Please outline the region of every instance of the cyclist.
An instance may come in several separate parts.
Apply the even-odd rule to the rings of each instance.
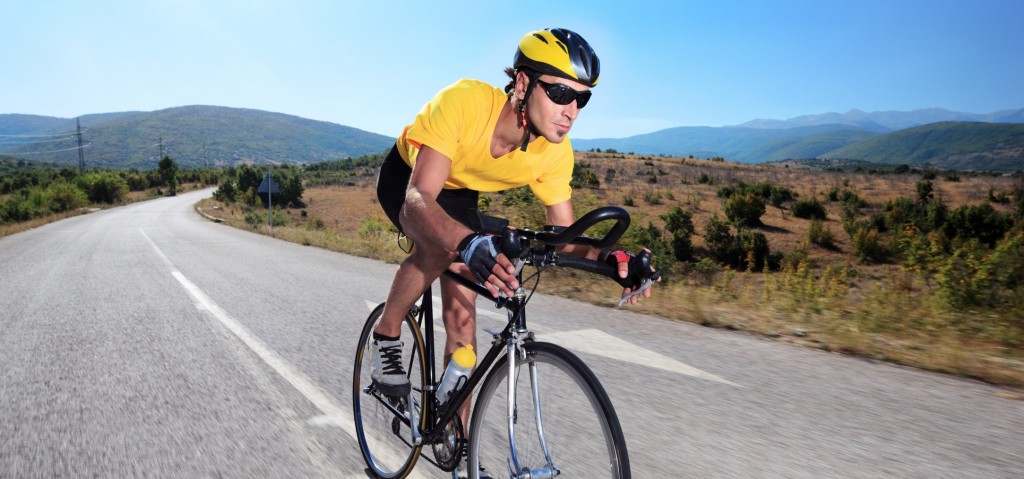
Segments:
[[[401,362],[401,323],[406,313],[434,280],[441,277],[442,314],[446,331],[445,360],[461,345],[475,344],[476,293],[441,275],[448,267],[470,274],[493,294],[513,295],[518,286],[511,261],[498,251],[496,240],[472,229],[471,211],[476,208],[479,191],[493,192],[528,185],[545,207],[548,224],[566,226],[574,222],[570,183],[574,162],[573,151],[567,135],[598,82],[601,62],[587,42],[577,33],[564,29],[547,29],[527,33],[519,43],[504,91],[480,81],[463,79],[441,90],[403,131],[381,167],[377,184],[379,202],[390,219],[416,246],[400,266],[394,278],[380,321],[373,335],[377,351],[373,359],[372,380],[387,395],[406,395],[410,386]],[[599,251],[593,247],[565,245],[559,252],[605,261],[618,266],[620,278],[627,278],[631,262],[637,261],[636,256],[620,251]],[[629,295],[642,278],[637,278],[622,294]],[[628,300],[635,305],[637,295]]]

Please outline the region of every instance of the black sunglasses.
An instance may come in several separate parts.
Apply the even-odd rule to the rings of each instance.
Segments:
[[[577,91],[564,84],[558,83],[549,83],[537,79],[536,81],[544,90],[549,99],[559,105],[567,105],[576,100],[578,109],[583,109],[588,102],[592,93],[590,90],[582,91]]]

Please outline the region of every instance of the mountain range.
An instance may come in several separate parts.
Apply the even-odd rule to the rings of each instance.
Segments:
[[[787,120],[754,120],[737,126],[715,127],[677,127],[625,138],[572,139],[576,150],[612,150],[639,154],[706,157],[723,157],[730,161],[753,163],[810,158],[844,159],[967,170],[1000,171],[1024,170],[1024,108],[987,114],[961,113],[937,108],[907,112],[865,112],[857,110],[801,116]],[[211,106],[186,106],[150,112],[122,112],[80,116],[87,166],[153,168],[162,152],[187,167],[271,162],[310,163],[383,152],[394,142],[394,138],[341,125],[265,111]],[[0,155],[58,164],[77,165],[78,159],[75,120],[34,115],[0,114]]]
[[[1024,109],[1010,110],[989,114],[962,113],[937,108],[907,112],[865,112],[852,110],[844,114],[832,113],[802,116],[787,120],[754,120],[737,126],[715,127],[679,127],[618,139],[575,139],[572,145],[579,150],[608,149],[639,154],[706,157],[723,157],[731,161],[755,163],[811,158],[856,160],[893,164],[905,164],[953,169],[987,171],[1007,171],[1024,170]]]
[[[80,116],[86,163],[91,166],[154,168],[163,152],[184,166],[231,165],[242,162],[255,163],[275,162],[288,163],[310,163],[382,152],[394,142],[393,138],[337,124],[266,111],[212,106],[186,106],[150,112],[126,112]],[[78,164],[76,120],[32,115],[0,114],[0,154],[15,157],[61,164]]]

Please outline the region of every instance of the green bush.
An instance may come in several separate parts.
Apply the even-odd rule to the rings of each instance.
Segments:
[[[237,192],[233,180],[227,177],[213,194],[213,198],[226,204],[233,204],[237,199]]]
[[[255,228],[262,224],[266,221],[266,215],[261,215],[258,211],[253,210],[246,213],[245,218],[245,223],[252,228]]]
[[[854,229],[851,235],[851,241],[855,255],[861,263],[867,264],[884,262],[889,257],[889,250],[886,246],[884,239],[879,231],[871,228],[862,227]]]
[[[724,263],[728,263],[731,256],[733,237],[728,222],[723,220],[715,213],[711,217],[705,226],[704,240],[709,250],[716,259]]]
[[[660,205],[662,202],[662,198],[660,193],[656,192],[648,192],[644,194],[644,198],[645,202],[651,205]]]
[[[370,217],[363,220],[360,225],[358,232],[359,236],[364,239],[369,238],[380,237],[386,235],[397,233],[397,229],[388,221],[383,221],[377,217]]]
[[[949,238],[976,239],[993,248],[997,242],[1003,237],[1014,223],[1008,214],[997,211],[988,203],[980,205],[968,205],[962,206],[949,213],[944,230]]]
[[[682,210],[680,206],[675,206],[667,213],[660,217],[666,222],[665,229],[672,233],[672,238],[671,243],[673,255],[678,261],[686,261],[692,259],[693,255],[692,237],[695,232],[695,228],[692,219],[692,212]]]
[[[747,229],[741,229],[736,236],[733,249],[737,255],[733,260],[739,269],[748,269],[752,271],[764,271],[770,254],[770,249],[765,235],[760,232]]]
[[[268,220],[267,210],[253,209],[246,213],[245,218],[246,224],[252,228],[256,228],[262,225],[266,225]],[[274,227],[287,225],[287,217],[280,209],[274,208],[270,215],[270,220]]]
[[[803,198],[796,201],[792,208],[792,212],[795,217],[806,219],[816,219],[823,220],[827,218],[827,212],[823,204],[817,198]]]
[[[122,202],[125,198],[128,191],[128,185],[119,175],[108,172],[102,173],[93,173],[79,178],[78,187],[85,191],[89,200],[94,203],[101,203],[114,204]]]
[[[0,216],[4,222],[17,222],[29,220],[46,215],[50,212],[48,208],[49,202],[45,195],[45,191],[37,187],[25,188],[18,190],[13,194],[1,205]]]
[[[766,207],[763,199],[751,192],[730,196],[725,202],[724,209],[727,217],[735,226],[754,226],[761,225],[761,217],[766,211]]]
[[[692,239],[691,235],[686,235],[678,231],[672,233],[671,247],[674,258],[679,261],[687,261],[693,259],[693,252]]]
[[[600,188],[600,181],[596,173],[589,168],[580,166],[581,167],[574,168],[570,185],[573,189],[580,189],[584,188],[595,189]]]
[[[666,230],[674,233],[679,232],[683,233],[689,236],[694,234],[695,230],[692,218],[693,218],[692,212],[683,210],[680,206],[674,206],[670,211],[661,217],[665,222]]]
[[[88,204],[88,199],[87,194],[73,184],[61,181],[51,184],[48,189],[48,193],[50,198],[50,210],[57,212],[61,212],[68,211],[83,207]]]
[[[716,194],[721,198],[730,198],[737,195],[752,194],[765,201],[769,202],[774,206],[779,207],[783,202],[790,201],[795,197],[792,192],[788,187],[774,185],[768,182],[761,182],[753,184],[749,184],[743,181],[738,181],[735,185],[731,185],[720,188]]]
[[[835,240],[832,231],[819,220],[812,220],[808,230],[808,241],[812,244],[831,249],[835,247]]]

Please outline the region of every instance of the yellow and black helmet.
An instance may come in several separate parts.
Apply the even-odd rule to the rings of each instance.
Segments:
[[[526,34],[521,40],[514,58],[513,67],[518,70],[524,67],[541,74],[547,74],[574,80],[590,87],[597,86],[600,70],[600,62],[596,54],[583,37],[576,33],[566,29],[555,28],[535,31]]]

